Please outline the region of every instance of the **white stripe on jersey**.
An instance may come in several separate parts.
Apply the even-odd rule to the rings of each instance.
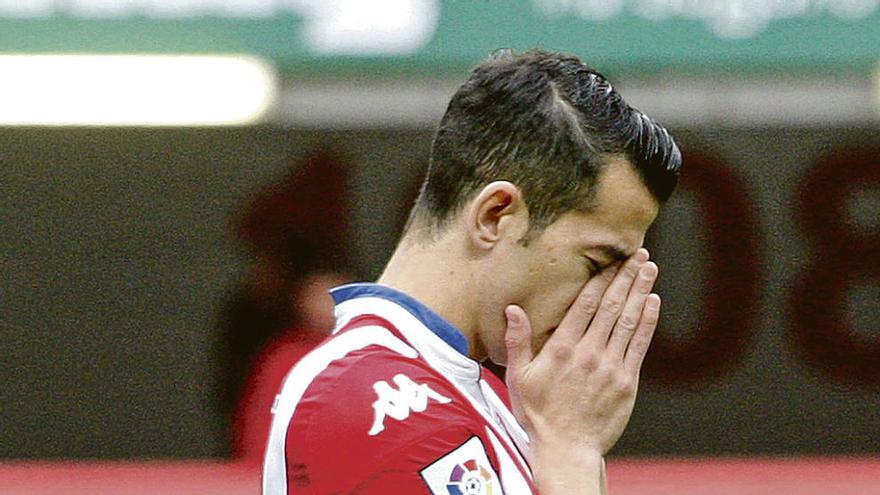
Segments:
[[[484,395],[492,409],[497,415],[504,428],[510,435],[522,455],[528,457],[529,451],[528,435],[516,419],[513,414],[507,407],[503,400],[497,395],[495,391],[485,380],[481,380],[480,385]],[[531,471],[527,469],[527,473],[531,476]]]
[[[263,495],[287,495],[286,444],[287,431],[298,404],[310,383],[334,361],[342,358],[354,351],[373,345],[380,345],[410,358],[417,358],[417,351],[395,336],[388,329],[378,326],[364,326],[346,332],[326,342],[307,355],[293,367],[286,377],[281,391],[276,400],[264,462],[262,483]]]
[[[532,494],[531,490],[527,482],[520,473],[520,471],[510,456],[500,454],[505,451],[501,442],[491,428],[486,427],[485,430],[497,455],[500,464],[499,468],[502,485],[506,494]],[[530,471],[526,471],[530,474]]]

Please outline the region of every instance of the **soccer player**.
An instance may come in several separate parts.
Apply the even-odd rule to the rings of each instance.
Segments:
[[[606,79],[573,56],[534,50],[520,55],[504,50],[475,68],[453,97],[435,135],[427,177],[399,245],[376,284],[352,284],[333,289],[337,322],[333,335],[292,368],[274,404],[274,416],[264,461],[263,490],[265,495],[343,493],[380,494],[591,494],[604,492],[604,456],[622,434],[634,404],[640,368],[658,319],[660,299],[651,292],[658,270],[642,246],[646,231],[677,183],[681,154],[665,128],[625,103]],[[485,358],[507,366],[507,387],[478,364]]]

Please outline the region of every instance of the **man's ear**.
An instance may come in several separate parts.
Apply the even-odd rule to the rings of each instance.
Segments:
[[[495,181],[484,187],[470,203],[466,217],[469,238],[474,245],[483,249],[491,249],[503,236],[514,235],[518,240],[526,231],[528,220],[528,213],[520,190],[512,183],[505,181]]]

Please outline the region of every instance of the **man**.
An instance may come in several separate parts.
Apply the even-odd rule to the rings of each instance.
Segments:
[[[651,292],[658,270],[641,247],[645,233],[676,184],[682,157],[669,134],[654,121],[628,106],[602,76],[570,56],[533,50],[520,56],[504,51],[475,68],[453,97],[435,135],[428,174],[400,244],[377,284],[354,284],[335,289],[337,325],[333,336],[302,360],[289,374],[277,401],[264,463],[263,490],[268,495],[295,493],[571,494],[604,492],[604,455],[621,435],[633,408],[640,368],[659,316],[660,298]],[[487,358],[507,366],[507,389],[477,364]]]

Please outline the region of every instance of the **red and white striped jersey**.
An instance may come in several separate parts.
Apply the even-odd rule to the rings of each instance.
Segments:
[[[333,290],[337,322],[335,333],[300,361],[289,373],[271,411],[274,415],[263,466],[263,495],[351,493],[368,494],[409,493],[460,495],[537,493],[525,458],[529,441],[507,406],[506,388],[497,378],[467,356],[467,341],[455,327],[414,299],[394,289],[375,284],[350,284]]]

